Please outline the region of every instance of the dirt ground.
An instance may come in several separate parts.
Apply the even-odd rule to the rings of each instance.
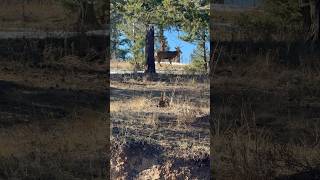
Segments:
[[[209,134],[209,84],[206,76],[159,75],[150,81],[146,79],[141,75],[128,75],[111,75],[111,143],[112,156],[111,163],[111,179],[187,179],[209,179],[210,175],[210,158],[209,151],[210,145]],[[170,106],[159,107],[160,95],[165,92],[165,96],[168,100]]]
[[[91,65],[89,68],[75,59],[73,64],[69,62],[65,64],[48,64],[36,65],[23,64],[17,61],[10,61],[2,59],[0,64],[0,146],[2,147],[0,151],[0,179],[105,179],[107,174],[106,167],[106,153],[107,141],[109,129],[107,125],[107,118],[106,111],[107,83],[106,79],[107,75],[103,67]]]

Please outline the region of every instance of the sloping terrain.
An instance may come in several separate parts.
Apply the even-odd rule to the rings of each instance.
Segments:
[[[111,168],[111,178],[130,179],[134,178],[139,179],[187,179],[209,179],[209,169],[210,165],[209,148],[209,88],[206,77],[194,76],[172,75],[160,75],[151,81],[144,79],[142,76],[126,74],[128,75],[111,75],[111,124],[112,130],[111,147],[112,151]],[[161,106],[161,96],[168,102],[165,106]]]

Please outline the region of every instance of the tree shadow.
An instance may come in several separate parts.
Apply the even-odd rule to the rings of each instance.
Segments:
[[[172,96],[173,100],[174,100],[178,98],[179,97],[188,97],[189,102],[197,102],[199,98],[195,96],[193,92],[190,90],[185,89],[181,88],[173,89],[166,89],[160,90],[162,89],[157,90],[153,89],[144,90],[138,89],[123,89],[112,87],[110,87],[110,96],[111,100],[115,101],[120,100],[124,98],[128,100],[139,97],[154,98],[159,98],[161,97],[161,93],[165,92],[166,96],[166,97],[171,98]]]
[[[7,81],[0,81],[0,126],[6,127],[21,123],[27,123],[35,121],[44,122],[50,120],[60,119],[69,116],[75,109],[82,108],[89,108],[104,111],[106,104],[107,92],[92,91],[86,90],[73,90],[69,89],[47,88],[31,87]]]
[[[275,179],[277,180],[319,180],[320,178],[320,170],[318,169],[314,169],[310,170],[301,172],[291,175],[287,176],[282,176]]]
[[[161,82],[165,82],[170,84],[174,84],[177,80],[180,83],[187,82],[193,80],[198,83],[203,83],[209,80],[209,76],[205,75],[201,75],[193,74],[195,75],[189,74],[158,74],[154,75],[151,81]],[[110,80],[117,81],[119,81],[123,83],[126,83],[125,80],[132,79],[139,81],[143,81],[145,78],[145,74],[143,73],[126,73],[124,74],[114,74],[110,75]]]

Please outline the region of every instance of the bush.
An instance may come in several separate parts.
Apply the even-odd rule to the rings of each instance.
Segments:
[[[186,66],[185,65],[185,70],[186,72],[194,74],[194,73],[198,73],[205,74],[206,72],[205,67],[204,69],[205,64],[204,60],[199,58],[195,58],[197,59],[193,59],[191,64]]]

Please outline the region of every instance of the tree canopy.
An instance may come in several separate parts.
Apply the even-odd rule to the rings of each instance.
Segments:
[[[106,16],[110,13],[106,12],[109,11],[107,1],[103,0],[56,0],[58,1],[68,10],[73,13],[78,13],[78,17],[77,22],[78,28],[85,29],[85,30],[90,29],[94,29],[101,28],[106,22],[107,17]]]
[[[141,59],[143,56],[145,44],[145,34],[148,25],[153,25],[155,28],[156,34],[156,38],[160,43],[161,38],[165,43],[166,41],[163,34],[164,30],[176,29],[184,32],[180,38],[185,41],[194,42],[198,42],[207,41],[208,33],[209,10],[200,9],[203,7],[209,5],[209,1],[202,1],[196,2],[188,0],[152,0],[148,1],[142,0],[127,0],[117,1],[113,0],[112,3],[113,14],[120,18],[115,22],[114,20],[114,27],[123,32],[125,35],[132,43],[131,49],[135,59]],[[159,46],[157,42],[155,46]]]
[[[298,0],[265,0],[262,9],[261,13],[253,14],[243,14],[239,16],[236,20],[237,24],[244,30],[246,35],[252,37],[259,37],[259,39],[266,40],[290,41],[295,40],[302,40],[319,41],[320,7],[320,1],[316,0],[310,0],[305,2]]]

